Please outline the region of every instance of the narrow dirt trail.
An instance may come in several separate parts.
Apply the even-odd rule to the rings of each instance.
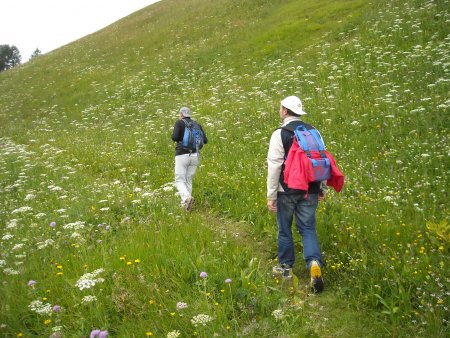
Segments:
[[[250,225],[243,222],[237,222],[210,213],[195,211],[203,220],[204,224],[230,239],[234,241],[237,245],[246,247],[259,262],[260,269],[266,274],[268,285],[286,291],[286,295],[279,307],[287,312],[296,314],[299,330],[288,337],[388,337],[392,336],[384,324],[376,319],[376,314],[357,307],[340,295],[336,287],[326,287],[325,291],[318,295],[311,292],[309,285],[309,276],[304,268],[294,269],[294,278],[289,282],[274,279],[271,274],[271,268],[276,262],[276,247],[267,242],[261,241],[251,235],[251,231],[247,230]],[[326,270],[324,276],[326,284]],[[277,229],[274,224],[274,232]]]

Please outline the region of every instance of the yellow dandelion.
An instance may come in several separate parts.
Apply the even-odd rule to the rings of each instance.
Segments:
[[[42,298],[43,301],[47,301],[49,299],[45,297]]]
[[[223,293],[226,291],[223,289],[221,289],[220,292]]]
[[[142,261],[139,259],[135,259],[134,261],[135,263],[139,263]]]
[[[56,268],[60,270],[63,268],[62,265],[57,265]]]
[[[48,319],[44,321],[45,326],[46,325],[50,325],[51,324],[51,320],[49,319]]]
[[[146,336],[148,337],[153,336],[153,333],[151,331],[147,331],[149,332],[146,332]]]
[[[155,305],[155,300],[151,299],[149,300],[149,304],[153,305],[154,303]]]
[[[63,272],[57,272],[56,275],[58,276],[62,276],[63,274]]]
[[[437,302],[437,304],[442,304],[445,302],[441,299],[438,299]]]
[[[118,259],[120,259],[120,261],[125,261],[126,257],[127,256],[122,256]]]
[[[133,263],[130,261],[128,261],[127,264],[129,266],[131,266]]]
[[[24,337],[24,334],[21,332],[20,331],[17,335],[17,337]]]
[[[175,316],[176,313],[175,312],[171,312],[170,314],[171,316]]]

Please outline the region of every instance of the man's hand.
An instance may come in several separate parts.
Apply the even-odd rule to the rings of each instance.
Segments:
[[[326,197],[326,193],[325,193],[321,191],[318,196],[319,201],[325,201]]]
[[[275,200],[269,200],[267,203],[267,205],[269,212],[277,212],[277,201]]]

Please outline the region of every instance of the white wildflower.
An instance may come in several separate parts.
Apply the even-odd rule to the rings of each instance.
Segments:
[[[84,304],[90,303],[96,301],[97,301],[97,297],[92,295],[86,295],[88,296],[84,296],[81,301]]]
[[[52,332],[58,332],[62,331],[63,327],[64,326],[56,326],[52,328]]]
[[[9,268],[7,268],[2,271],[7,275],[19,275],[19,272],[16,270]]]
[[[272,316],[277,320],[281,320],[284,316],[283,310],[281,309],[277,309],[272,312]]]
[[[0,267],[2,267],[6,265],[6,261],[4,260],[0,260]]]
[[[182,334],[177,330],[173,330],[175,331],[172,331],[167,334],[167,338],[177,338]]]
[[[39,300],[34,300],[36,301],[31,302],[29,306],[29,308],[30,310],[39,314],[43,314],[50,315],[52,312],[52,308],[51,304],[47,303],[44,303]]]
[[[75,221],[77,222],[69,223],[63,226],[64,229],[77,230],[79,230],[84,229],[85,225],[85,222],[79,221]]]
[[[17,250],[21,249],[24,245],[23,243],[19,243],[17,244],[11,249],[15,251],[16,250]]]
[[[12,219],[6,226],[7,229],[16,228],[17,226],[17,221],[16,219]]]
[[[78,281],[76,282],[75,286],[77,286],[80,290],[87,289],[88,289],[94,286],[98,283],[103,283],[105,279],[101,278],[96,278],[99,274],[103,272],[105,270],[100,268],[96,270],[91,273],[87,273],[80,277]]]
[[[47,241],[42,242],[38,242],[37,244],[37,248],[39,249],[43,249],[47,247],[48,246],[52,246],[54,244],[54,240],[50,239],[45,240]]]
[[[34,210],[30,207],[26,206],[22,207],[21,207],[12,211],[12,214],[21,213],[28,212],[26,211],[30,211]]]
[[[95,280],[85,279],[81,279],[76,282],[75,286],[79,288],[80,290],[89,289],[94,286],[95,286],[96,283]]]
[[[6,241],[11,239],[15,236],[13,235],[8,233],[6,234],[2,237],[3,242],[4,241]]]
[[[212,319],[210,316],[205,314],[200,314],[196,316],[195,316],[191,319],[191,323],[195,326],[201,325],[206,326],[206,324],[213,320]]]
[[[25,201],[27,201],[35,199],[35,195],[30,193],[31,194],[27,194],[25,198]]]

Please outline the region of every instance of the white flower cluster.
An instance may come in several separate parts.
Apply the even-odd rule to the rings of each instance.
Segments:
[[[63,327],[64,326],[55,326],[52,328],[52,332],[58,332],[62,331]]]
[[[104,278],[96,278],[99,274],[103,272],[105,270],[100,268],[90,273],[87,273],[80,277],[78,281],[76,282],[75,286],[79,288],[80,290],[89,289],[94,286],[98,283],[100,283],[104,282]]]
[[[12,219],[6,226],[7,229],[16,228],[17,226],[17,221],[16,219]]]
[[[54,244],[54,240],[50,239],[48,239],[43,242],[39,242],[37,243],[37,247],[39,250],[42,249],[46,248],[48,246],[52,246]]]
[[[27,194],[24,200],[27,201],[35,199],[35,195],[30,193],[28,194]]]
[[[167,334],[167,338],[177,338],[182,334],[177,330],[173,330],[175,331],[172,331]]]
[[[284,316],[283,310],[279,309],[272,311],[272,316],[277,320],[281,320]]]
[[[6,265],[6,261],[4,260],[0,260],[0,267],[2,267]]]
[[[30,310],[39,314],[43,314],[50,315],[52,312],[52,308],[51,304],[47,303],[43,303],[43,302],[39,300],[34,300],[36,301],[31,302],[29,306],[28,306]]]
[[[88,296],[84,296],[81,301],[84,304],[90,303],[96,301],[97,301],[97,297],[93,295],[86,295]]]
[[[12,214],[21,213],[28,212],[26,211],[30,211],[34,210],[30,207],[26,206],[22,207],[21,207],[12,211]]]
[[[14,246],[12,249],[13,251],[21,249],[24,245],[23,243],[19,243],[15,245]]]
[[[7,275],[18,275],[19,273],[18,271],[10,268],[7,268],[2,271]]]
[[[15,236],[13,235],[8,233],[6,234],[2,237],[3,242],[4,241],[9,240],[13,238]]]
[[[81,279],[76,282],[75,286],[79,288],[80,290],[89,289],[94,286],[95,286],[96,282],[95,280],[83,279]]]
[[[85,225],[85,222],[81,221],[75,221],[77,222],[69,223],[63,226],[64,229],[77,230],[79,230],[84,229]]]
[[[195,326],[201,325],[206,326],[206,324],[213,320],[212,319],[210,316],[205,314],[200,314],[196,316],[195,316],[191,319],[191,323]]]

